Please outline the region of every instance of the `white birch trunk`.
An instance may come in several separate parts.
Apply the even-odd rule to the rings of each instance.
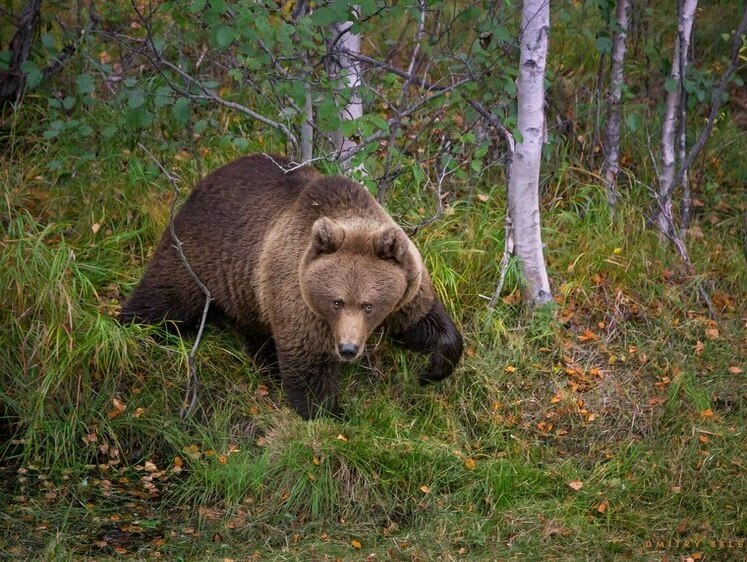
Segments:
[[[508,195],[509,214],[514,229],[515,253],[521,262],[524,285],[523,294],[525,301],[531,306],[544,304],[552,300],[544,258],[541,236],[539,202],[539,176],[545,127],[544,116],[544,82],[549,33],[549,3],[545,0],[524,0],[522,11],[522,23],[519,76],[517,83],[518,105],[518,126],[522,139],[516,146],[509,176]]]
[[[679,108],[682,73],[681,64],[682,56],[688,52],[697,0],[684,0],[678,24],[678,39],[675,44],[670,78],[678,84],[667,93],[664,121],[662,125],[661,163],[658,200],[659,212],[656,219],[656,227],[663,236],[670,237],[675,234],[673,227],[672,196],[670,188],[675,179],[676,170],[677,138],[677,132],[680,113]]]
[[[310,89],[307,85],[305,94],[304,115],[304,120],[301,126],[300,135],[300,140],[301,162],[310,162],[313,158],[313,149],[314,131],[313,122],[314,118],[312,94]]]
[[[352,90],[352,94],[348,103],[340,112],[339,116],[342,121],[357,119],[363,115],[363,107],[359,89],[362,85],[361,68],[357,60],[350,57],[343,53],[339,56],[335,75],[342,77],[346,86]],[[341,167],[345,169],[349,169],[349,160],[352,154],[352,149],[357,148],[357,143],[344,136],[340,131],[333,135],[334,149],[339,158]],[[346,31],[339,40],[340,48],[357,54],[361,53],[361,36]],[[351,26],[354,22],[347,22],[332,26],[335,36]],[[352,10],[357,14],[359,9],[355,5]]]
[[[612,63],[606,127],[605,134],[605,161],[603,167],[603,173],[608,204],[612,212],[617,208],[618,193],[616,180],[619,169],[619,152],[621,132],[621,113],[620,109],[622,92],[622,87],[624,83],[624,62],[630,11],[632,6],[632,0],[617,0],[616,13],[616,22],[617,26],[614,36],[611,57]]]

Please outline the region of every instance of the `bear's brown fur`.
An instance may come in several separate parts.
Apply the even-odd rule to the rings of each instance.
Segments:
[[[214,297],[211,307],[227,317],[250,338],[250,345],[267,361],[277,363],[285,392],[293,408],[306,420],[322,412],[336,413],[339,362],[358,359],[371,332],[381,325],[395,342],[409,349],[430,354],[430,364],[420,381],[435,382],[450,375],[462,352],[462,337],[437,297],[417,249],[403,231],[365,189],[346,178],[325,176],[309,166],[292,169],[287,159],[263,155],[246,156],[220,168],[200,181],[174,219],[174,228],[190,266]],[[121,321],[161,322],[165,320],[193,328],[199,321],[205,297],[181,262],[167,228],[139,286],[123,307]]]

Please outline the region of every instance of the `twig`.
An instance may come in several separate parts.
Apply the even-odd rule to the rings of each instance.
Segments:
[[[418,0],[419,12],[419,20],[418,29],[415,36],[413,49],[407,71],[408,76],[403,83],[399,98],[394,108],[396,115],[393,126],[390,127],[390,133],[388,143],[388,148],[384,168],[378,188],[377,198],[380,203],[384,202],[386,192],[390,184],[390,172],[393,156],[393,152],[390,147],[395,143],[397,134],[401,126],[402,116],[400,111],[407,97],[411,85],[415,77],[415,70],[424,32],[425,24],[425,0]]]
[[[162,65],[171,70],[202,91],[202,94],[193,94],[188,91],[180,91],[186,98],[210,101],[244,114],[255,120],[282,132],[293,147],[298,147],[298,141],[290,129],[283,123],[274,121],[242,104],[224,99],[209,89],[200,81],[163,57],[153,42],[149,19],[155,10],[147,16],[142,15],[133,1],[135,9],[143,23],[147,33],[146,42],[152,55],[143,52],[160,72]],[[169,82],[172,88],[175,86]]]
[[[298,163],[291,161],[289,166],[285,166],[277,161],[270,155],[266,153],[262,153],[262,155],[269,159],[272,163],[276,165],[284,174],[290,173],[307,165],[315,161],[324,160],[331,160],[331,155],[322,156],[311,158],[300,163]]]
[[[502,291],[509,264],[510,257],[513,253],[513,231],[511,218],[507,213],[505,220],[504,247],[503,255],[501,261],[500,268],[499,281],[493,294],[489,302],[488,307],[490,310],[494,309],[496,303]]]
[[[174,220],[179,191],[178,183],[181,179],[176,175],[169,172],[160,162],[142,143],[138,143],[139,147],[153,160],[171,184],[174,191],[174,195],[170,208],[170,214],[169,227],[174,246],[182,263],[192,278],[205,296],[205,302],[197,335],[188,356],[188,379],[182,407],[180,411],[180,417],[184,419],[192,415],[196,404],[199,381],[197,376],[196,359],[196,353],[202,338],[210,305],[212,301],[212,296],[210,291],[193,270],[183,251],[183,246],[175,231]]]
[[[422,228],[438,220],[443,214],[444,210],[444,206],[443,202],[444,196],[442,192],[443,182],[446,176],[454,172],[447,169],[452,159],[451,155],[447,155],[442,167],[437,176],[436,192],[437,202],[437,207],[436,211],[432,216],[413,227],[410,232],[410,235],[413,236]],[[450,146],[450,143],[445,136],[442,139],[439,153],[447,152]]]

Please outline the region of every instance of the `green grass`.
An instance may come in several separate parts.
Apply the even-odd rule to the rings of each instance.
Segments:
[[[631,180],[617,216],[610,218],[597,179],[577,166],[560,166],[545,183],[543,226],[557,307],[529,317],[520,309],[518,263],[510,264],[503,295],[493,312],[486,308],[498,277],[503,241],[503,187],[489,176],[477,188],[488,200],[468,199],[459,186],[444,217],[415,236],[439,292],[466,335],[466,355],[455,376],[438,386],[419,388],[415,371],[423,361],[374,338],[362,364],[346,371],[342,388],[347,420],[303,422],[291,413],[279,389],[261,377],[243,353],[239,336],[227,328],[210,327],[199,350],[200,404],[192,419],[179,419],[191,342],[163,337],[157,328],[119,325],[114,318],[120,299],[131,292],[167,220],[171,189],[146,156],[103,146],[95,161],[80,165],[68,147],[21,135],[15,130],[3,155],[0,275],[0,553],[11,558],[69,560],[126,556],[169,559],[332,559],[486,559],[647,559],[704,553],[715,560],[741,559],[745,548],[710,543],[747,538],[745,375],[728,367],[746,368],[743,327],[747,277],[738,237],[737,203],[722,193],[701,192],[708,209],[695,219],[705,236],[690,243],[697,272],[712,290],[721,318],[709,321],[692,281],[646,228],[640,210],[646,194]],[[392,190],[389,210],[416,225],[434,205],[429,192],[401,193]],[[165,148],[159,156],[189,184],[198,176],[193,162]],[[208,144],[203,167],[209,170],[237,155]],[[723,161],[734,159],[735,144],[716,144]]]

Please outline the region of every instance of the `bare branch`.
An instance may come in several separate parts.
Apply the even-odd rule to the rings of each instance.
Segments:
[[[182,407],[180,411],[180,417],[184,419],[192,414],[196,405],[199,381],[197,376],[196,359],[196,353],[202,338],[212,297],[211,293],[193,270],[183,250],[183,246],[175,231],[174,221],[179,191],[178,183],[181,179],[176,175],[169,172],[160,162],[142,143],[138,143],[139,147],[153,160],[172,185],[174,193],[170,209],[169,227],[174,246],[182,263],[192,278],[205,296],[205,301],[197,335],[188,356],[188,379]]]
[[[511,217],[507,214],[505,218],[504,243],[504,249],[500,265],[499,281],[493,294],[489,302],[488,307],[491,310],[495,308],[495,305],[502,291],[510,260],[510,257],[513,253],[513,231]]]

